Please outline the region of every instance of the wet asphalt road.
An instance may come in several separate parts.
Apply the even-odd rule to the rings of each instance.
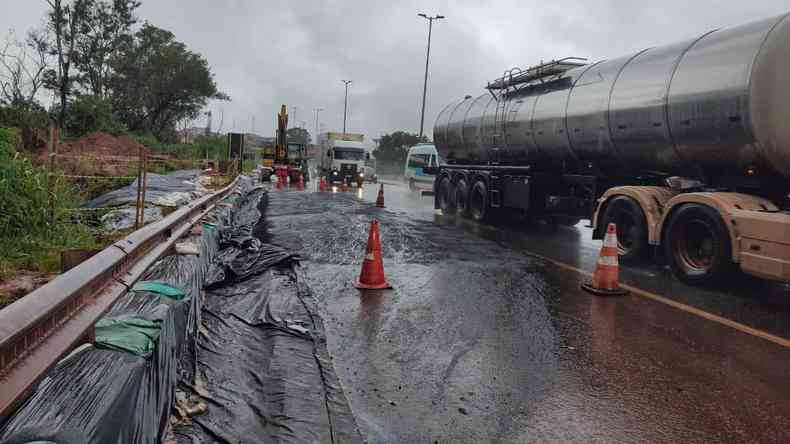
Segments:
[[[581,226],[554,231],[544,226],[491,227],[434,214],[431,197],[421,198],[404,187],[386,185],[386,210],[373,208],[377,186],[358,193],[317,193],[301,191],[271,191],[267,216],[271,241],[300,251],[306,274],[323,310],[330,352],[360,429],[371,442],[788,442],[790,437],[790,349],[636,295],[619,298],[596,298],[578,290],[581,276],[528,254],[534,252],[587,270],[593,267],[600,243],[589,240],[589,230]],[[624,280],[672,299],[788,338],[790,307],[783,287],[743,278],[726,290],[708,291],[688,288],[674,281],[659,265],[623,271]],[[358,272],[371,218],[380,219],[385,269],[394,290],[360,292],[350,285]]]

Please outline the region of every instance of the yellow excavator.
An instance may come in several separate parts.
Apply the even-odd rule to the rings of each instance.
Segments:
[[[302,176],[306,182],[308,179],[306,172],[307,170],[305,162],[305,148],[303,144],[287,142],[287,135],[288,115],[286,105],[283,104],[277,116],[277,132],[273,163],[274,174],[281,180],[285,181],[286,176],[293,183],[297,183]],[[264,166],[266,166],[266,159],[264,156]]]

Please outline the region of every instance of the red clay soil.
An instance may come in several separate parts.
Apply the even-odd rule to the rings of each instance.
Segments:
[[[20,298],[24,296],[53,279],[57,276],[57,273],[50,273],[34,272],[22,270],[14,271],[14,275],[5,280],[0,279],[0,309]]]
[[[143,146],[133,139],[127,136],[116,137],[107,133],[97,132],[82,138],[63,142],[58,146],[58,154],[101,157],[108,156],[138,157],[140,148]],[[148,148],[142,147],[148,154],[152,153]]]
[[[97,132],[81,138],[60,142],[57,151],[57,165],[65,174],[86,175],[115,176],[130,174],[129,171],[135,170],[141,146],[146,153],[150,155],[153,151],[144,147],[131,137],[125,136],[118,137],[105,133]],[[47,149],[45,147],[36,151],[35,160],[43,165],[47,159]]]

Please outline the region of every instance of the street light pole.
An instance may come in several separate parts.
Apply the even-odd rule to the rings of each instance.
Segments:
[[[430,52],[432,25],[433,21],[443,19],[446,17],[441,15],[429,16],[420,12],[418,15],[429,21],[429,28],[427,50],[426,58],[422,104],[421,116],[420,131],[419,135],[421,139],[423,136],[424,125],[425,109],[427,86],[428,72]]]
[[[351,81],[353,80],[341,80],[345,85],[345,94],[344,109],[343,130],[343,134],[347,133],[346,132],[346,124],[347,112],[348,90],[348,85],[353,82]]]
[[[322,108],[316,108],[314,109],[315,113],[315,135],[314,133],[315,139],[315,143],[317,144],[318,143],[319,125],[319,112],[325,110]]]

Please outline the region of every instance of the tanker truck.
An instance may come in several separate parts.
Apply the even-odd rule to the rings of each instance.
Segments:
[[[713,283],[738,267],[747,274],[778,281],[790,282],[790,58],[790,14],[735,27],[715,30],[675,44],[649,48],[627,56],[591,63],[577,57],[555,60],[525,69],[513,69],[486,85],[484,93],[449,104],[439,113],[434,128],[434,143],[444,163],[435,169],[435,208],[482,221],[497,213],[506,217],[517,214],[569,225],[588,219],[595,239],[602,238],[609,223],[616,223],[620,262],[627,264],[662,255],[680,280],[693,284]]]

